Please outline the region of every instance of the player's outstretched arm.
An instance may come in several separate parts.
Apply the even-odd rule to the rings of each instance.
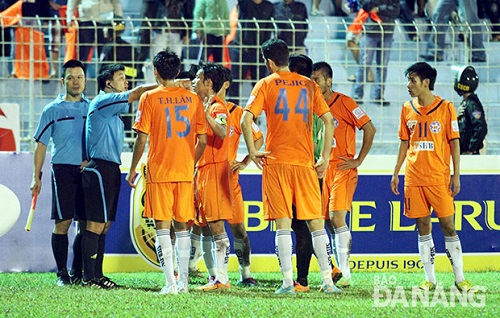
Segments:
[[[391,179],[390,185],[391,189],[394,194],[398,195],[400,194],[398,189],[399,179],[399,172],[403,164],[406,157],[407,151],[409,147],[409,141],[407,140],[401,140],[401,141],[398,153],[396,165],[394,169],[393,175]]]
[[[134,145],[131,165],[128,173],[126,177],[126,180],[129,185],[133,188],[137,187],[134,183],[134,181],[136,177],[136,169],[139,162],[141,158],[145,148],[147,140],[147,134],[146,134],[139,131],[138,130],[136,139]]]
[[[157,88],[159,86],[156,84],[146,84],[135,87],[131,90],[129,95],[128,102],[131,103],[140,99],[141,95],[145,92],[149,90]]]

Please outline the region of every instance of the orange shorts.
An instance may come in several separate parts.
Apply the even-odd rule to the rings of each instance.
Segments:
[[[193,199],[193,182],[176,182],[150,183],[146,182],[146,189],[144,215],[148,218],[152,218],[159,221],[170,221],[173,219],[178,222],[188,222],[194,219],[195,213]]]
[[[326,219],[330,219],[329,212],[334,211],[340,211],[345,210],[350,211],[351,209],[354,193],[356,189],[358,181],[358,174],[357,169],[352,169],[341,171],[333,167],[333,163],[331,163],[325,174],[323,181],[322,197],[323,211]]]
[[[198,208],[199,211],[197,219],[197,224],[201,226],[205,225],[206,222],[213,222],[221,220],[228,220],[232,219],[232,197],[229,162],[212,163],[199,168],[196,177],[197,196]]]
[[[241,187],[239,183],[239,173],[232,173],[231,181],[232,193],[233,197],[232,210],[232,219],[227,222],[231,224],[236,224],[243,223],[245,219],[244,206],[244,202],[243,200]]]
[[[451,191],[447,185],[438,185],[436,186],[404,186],[404,215],[409,218],[417,218],[430,216],[432,207],[438,218],[443,218],[455,214],[454,201]]]
[[[321,197],[319,189],[318,178],[316,171],[311,167],[298,166],[283,164],[274,164],[264,166],[262,177],[263,193],[264,219],[268,220],[272,220],[280,218],[292,218],[292,203],[296,208],[296,219],[303,220],[309,220],[322,218],[321,205]]]

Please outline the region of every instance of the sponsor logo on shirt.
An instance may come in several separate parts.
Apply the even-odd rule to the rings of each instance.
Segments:
[[[430,141],[417,141],[416,143],[415,141],[414,147],[415,151],[434,151],[434,142]]]
[[[363,110],[361,108],[357,107],[358,108],[355,108],[352,112],[357,119],[359,119],[366,115],[365,114]]]
[[[441,126],[440,122],[436,121],[434,121],[430,124],[429,128],[431,132],[436,134],[437,133],[441,130]]]
[[[454,132],[458,132],[459,131],[459,127],[458,122],[459,121],[455,120],[451,122],[452,127],[452,131]]]
[[[138,110],[136,116],[135,122],[140,122],[140,120],[142,112],[141,110]]]

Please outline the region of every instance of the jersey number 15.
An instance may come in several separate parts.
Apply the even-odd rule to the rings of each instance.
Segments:
[[[179,105],[173,107],[174,113],[175,118],[173,119],[177,122],[185,123],[185,127],[184,131],[178,131],[176,132],[178,136],[182,138],[187,136],[190,132],[190,122],[188,118],[188,117],[182,115],[180,111],[184,111],[188,109],[188,105]],[[172,121],[171,108],[169,107],[170,108],[165,108],[166,120],[167,139],[172,137]]]

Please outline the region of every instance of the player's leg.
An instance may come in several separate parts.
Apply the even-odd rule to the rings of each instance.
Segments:
[[[172,257],[172,261],[174,268],[174,275],[177,276],[178,274],[178,266],[177,255],[177,251],[174,247],[176,246],[176,234],[174,230],[170,230],[171,245],[173,249]]]
[[[293,272],[292,263],[292,248],[293,246],[291,234],[291,218],[287,217],[284,217],[275,219],[276,225],[276,230],[275,241],[276,251],[278,258],[281,272],[283,276],[283,280],[282,287],[275,293],[290,293],[294,292]]]
[[[178,222],[174,221],[175,234],[176,238],[175,243],[175,250],[177,254],[178,270],[178,275],[177,288],[178,292],[188,292],[188,284],[189,264],[191,245],[191,241],[188,224],[187,222]]]
[[[235,224],[230,224],[230,229],[233,234],[234,238],[234,248],[239,264],[239,270],[241,278],[240,282],[238,282],[238,286],[250,287],[258,285],[257,281],[251,277],[250,268],[250,260],[251,250],[250,241],[244,225],[244,223],[239,223]]]
[[[434,289],[436,284],[435,270],[434,267],[435,251],[435,247],[431,232],[432,230],[431,220],[430,216],[424,216],[416,219],[417,230],[419,234],[418,239],[418,248],[421,261],[424,268],[425,275],[426,281],[421,284],[419,288],[426,289]]]
[[[71,283],[69,275],[67,270],[68,248],[69,245],[68,240],[68,230],[71,224],[72,220],[71,219],[67,220],[56,220],[55,223],[52,235],[51,242],[53,254],[56,262],[57,270],[57,285],[60,286],[68,285]]]
[[[155,220],[156,230],[156,240],[155,245],[158,259],[165,276],[166,285],[161,290],[160,294],[177,294],[177,290],[174,272],[174,266],[172,260],[173,248],[172,248],[170,232],[171,228],[171,221],[159,220]]]
[[[86,221],[78,219],[76,227],[77,227],[77,231],[73,243],[73,259],[70,273],[70,277],[72,284],[77,284],[81,283],[82,276],[83,271],[82,248],[82,241],[83,233],[86,228]]]
[[[215,253],[216,249],[214,239],[209,227],[207,225],[201,227],[202,236],[201,238],[201,242],[203,254],[203,258],[208,274],[208,278],[209,282],[214,281],[217,273],[217,269],[215,261],[216,260]]]
[[[335,249],[338,259],[338,266],[342,272],[343,278],[341,282],[343,287],[348,287],[350,283],[349,281],[351,277],[350,270],[350,253],[352,240],[352,236],[349,228],[346,223],[347,210],[337,210],[330,212],[330,219],[332,224],[334,228],[334,233]]]
[[[455,285],[460,290],[468,291],[472,289],[472,285],[469,281],[465,280],[463,269],[463,259],[461,243],[458,235],[455,229],[455,225],[454,204],[450,189],[446,186],[436,187],[430,187],[429,191],[431,192],[429,195],[432,205],[437,216],[438,216],[441,229],[444,235],[446,252],[452,266],[455,278]]]
[[[196,275],[198,272],[197,264],[203,255],[202,247],[201,242],[201,231],[200,227],[195,224],[191,228],[190,235],[191,245],[191,249],[189,263],[189,273]]]
[[[223,284],[224,285],[229,285],[228,272],[228,261],[230,250],[230,245],[228,237],[224,227],[224,220],[220,220],[207,223],[213,235],[215,246],[215,258],[217,270],[215,281]]]
[[[312,256],[313,250],[311,233],[309,231],[306,221],[302,220],[297,220],[295,217],[292,221],[291,226],[295,234],[296,240],[296,259],[297,277],[295,287],[295,292],[308,292],[310,289],[308,285],[308,278],[310,263]]]

